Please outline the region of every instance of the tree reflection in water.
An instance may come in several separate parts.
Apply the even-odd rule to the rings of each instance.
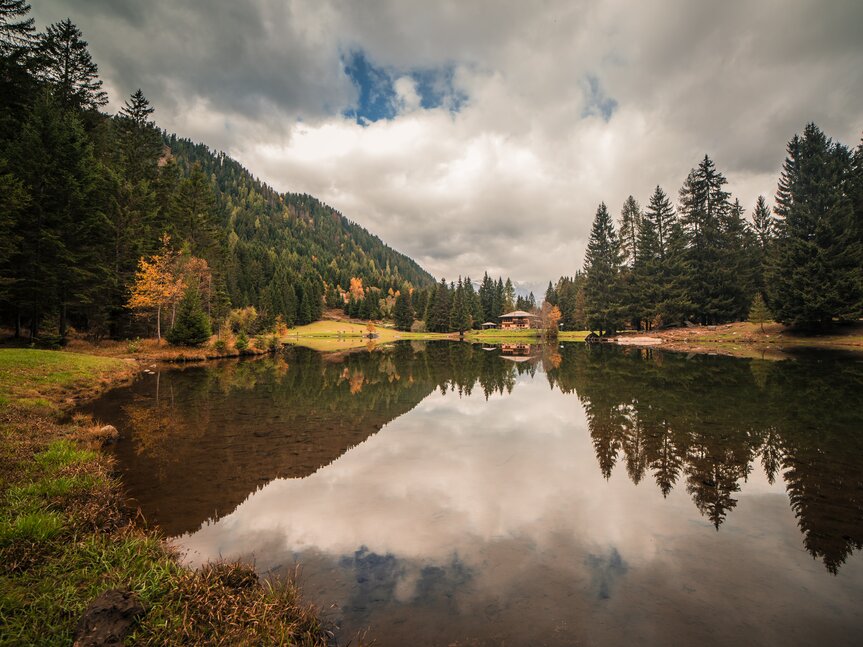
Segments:
[[[863,362],[852,359],[821,355],[780,362],[658,352],[653,350],[566,345],[555,351],[564,357],[558,368],[547,368],[549,383],[567,393],[576,393],[586,409],[589,427],[600,469],[607,478],[621,459],[635,484],[650,472],[664,496],[682,479],[698,510],[718,529],[737,503],[735,496],[756,460],[760,460],[770,484],[781,474],[808,551],[834,573],[854,550],[863,546]]]

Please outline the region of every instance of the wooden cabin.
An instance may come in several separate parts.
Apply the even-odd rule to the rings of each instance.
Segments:
[[[539,316],[523,311],[514,311],[500,316],[500,328],[504,330],[509,330],[528,329],[538,327]]]

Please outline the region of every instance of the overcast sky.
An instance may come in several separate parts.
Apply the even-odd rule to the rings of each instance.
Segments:
[[[863,2],[858,0],[678,2],[467,2],[458,0],[353,2],[318,0],[31,0],[38,28],[69,16],[82,30],[111,97],[111,111],[140,86],[153,104],[157,125],[230,154],[278,190],[312,193],[439,276],[508,274],[525,290],[579,269],[597,202],[604,200],[616,216],[630,192],[644,205],[657,183],[674,199],[687,173],[706,152],[729,179],[729,188],[750,213],[759,192],[772,199],[787,140],[812,120],[835,139],[856,146],[863,129]]]

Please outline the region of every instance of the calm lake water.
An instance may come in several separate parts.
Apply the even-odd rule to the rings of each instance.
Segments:
[[[148,519],[164,527],[194,565],[216,558],[253,558],[261,574],[296,574],[305,594],[337,627],[341,645],[364,630],[381,645],[861,645],[863,636],[863,363],[859,358],[821,354],[774,362],[570,344],[543,347],[488,348],[456,342],[402,343],[387,349],[331,357],[297,348],[276,357],[161,371],[102,397],[89,410],[122,431],[116,451],[129,491]]]

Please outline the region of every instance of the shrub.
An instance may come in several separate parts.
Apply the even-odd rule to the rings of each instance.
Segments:
[[[248,338],[244,332],[240,332],[235,341],[235,346],[238,351],[243,352],[248,351],[249,343]]]
[[[256,308],[252,306],[241,308],[233,309],[228,316],[227,322],[231,329],[235,333],[244,333],[247,335],[255,332],[259,316]]]
[[[127,340],[127,353],[134,354],[140,352],[142,346],[140,337],[138,337],[133,340]]]
[[[222,339],[216,341],[213,345],[213,350],[220,354],[225,354],[228,349],[227,343]]]
[[[426,333],[426,325],[424,321],[420,320],[415,320],[410,328],[410,332],[421,333]]]

